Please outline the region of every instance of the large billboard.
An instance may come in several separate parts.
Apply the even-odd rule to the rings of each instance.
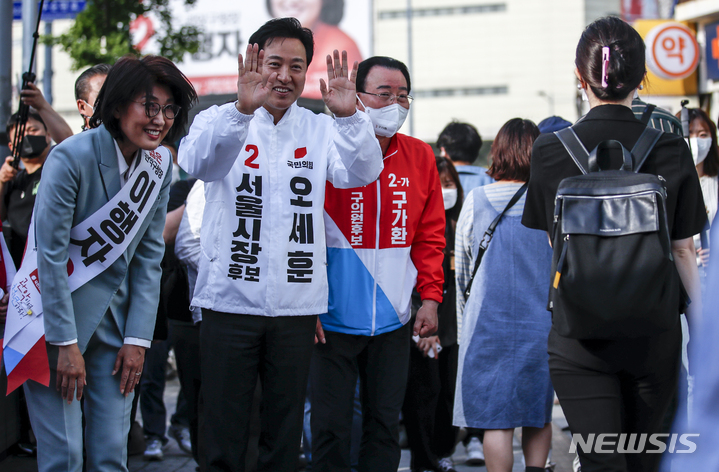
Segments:
[[[319,78],[327,79],[325,56],[335,50],[347,50],[350,61],[360,61],[371,53],[371,0],[238,0],[231,2],[222,2],[214,0],[197,0],[193,6],[186,6],[182,0],[173,0],[174,6],[173,11],[178,25],[195,25],[203,30],[201,50],[194,54],[186,54],[184,60],[178,66],[192,82],[199,95],[226,94],[236,93],[237,69],[237,55],[245,53],[249,37],[264,23],[274,17],[292,16],[298,18],[303,25],[313,30],[315,41],[314,57],[309,67],[303,98],[321,99],[319,88]],[[139,46],[145,39],[141,52],[152,53],[155,46],[149,36],[153,26],[140,22],[135,29],[135,41]]]

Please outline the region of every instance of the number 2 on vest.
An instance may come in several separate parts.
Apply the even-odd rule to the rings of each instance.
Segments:
[[[250,145],[252,144],[246,146],[245,150],[251,154],[245,161],[245,165],[250,168],[259,169],[259,164],[254,162],[257,157],[259,153],[257,145]]]

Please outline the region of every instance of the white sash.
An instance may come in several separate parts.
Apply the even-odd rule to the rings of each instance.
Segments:
[[[0,269],[5,271],[5,285],[0,287],[2,291],[0,297],[4,296],[4,292],[9,292],[9,288],[10,288],[16,273],[16,269],[10,253],[5,241],[4,237],[2,237],[2,225],[0,222],[0,263],[2,266]]]
[[[71,229],[68,251],[68,283],[71,293],[112,265],[125,251],[137,233],[159,195],[165,173],[168,169],[169,152],[162,147],[155,151],[142,151],[141,160],[130,181],[107,203],[88,218]],[[23,262],[12,283],[3,344],[4,349],[12,341],[12,349],[24,355],[44,334],[43,313],[37,264],[37,248],[35,240],[35,227],[33,214]]]

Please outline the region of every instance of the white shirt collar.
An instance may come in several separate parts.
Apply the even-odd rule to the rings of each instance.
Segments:
[[[136,168],[138,161],[136,152],[132,161],[131,166],[128,165],[123,155],[117,142],[117,140],[113,139],[117,155],[119,172],[120,176],[121,188],[125,185]]]

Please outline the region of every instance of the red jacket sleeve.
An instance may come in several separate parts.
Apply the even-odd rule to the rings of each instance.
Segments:
[[[418,160],[425,167],[423,175],[427,175],[427,197],[420,221],[413,238],[410,254],[413,263],[418,271],[416,286],[422,300],[429,299],[442,303],[444,277],[442,264],[444,259],[445,237],[445,213],[441,186],[434,156],[428,146],[418,150]]]

